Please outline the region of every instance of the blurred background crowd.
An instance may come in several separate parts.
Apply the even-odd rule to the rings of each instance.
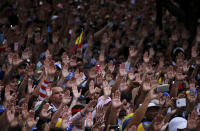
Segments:
[[[198,0],[142,0],[1,0],[0,5],[0,125],[0,130],[5,131],[116,131],[175,131],[179,130],[190,131],[200,131],[200,52],[200,27],[199,10],[198,5],[200,4]]]

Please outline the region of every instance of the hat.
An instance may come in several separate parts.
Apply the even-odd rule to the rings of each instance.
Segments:
[[[176,117],[172,119],[169,124],[169,131],[176,131],[178,129],[185,129],[187,126],[187,120],[181,117]]]
[[[170,96],[169,93],[165,92],[164,91],[163,96],[167,96],[165,97]]]
[[[192,92],[194,92],[196,97],[197,95],[197,90],[195,89],[190,89],[187,91],[186,92],[187,95]]]
[[[154,103],[149,103],[148,106],[148,108],[153,107],[154,107],[158,106]]]
[[[72,116],[79,112],[81,112],[81,110],[85,108],[84,107],[83,105],[76,105],[73,107],[72,108],[71,113],[72,111]]]
[[[62,68],[61,64],[59,62],[55,62],[54,65],[54,66],[58,67],[61,71]]]
[[[151,123],[152,122],[145,121],[147,122],[144,122],[140,123],[137,129],[137,131],[146,131]]]
[[[128,114],[122,121],[122,123],[120,127],[121,131],[124,131],[129,120],[131,120],[134,115],[134,113],[130,113],[132,114]]]
[[[153,99],[153,101],[152,99],[150,103],[152,103],[156,105],[160,105],[158,104],[160,103],[158,99]]]
[[[177,54],[179,52],[183,52],[184,54],[184,49],[180,47],[178,47],[173,50],[173,54]]]
[[[109,96],[105,101],[104,105],[105,104],[108,104],[111,100],[111,98]],[[98,103],[102,100],[104,96],[102,96],[98,98]]]

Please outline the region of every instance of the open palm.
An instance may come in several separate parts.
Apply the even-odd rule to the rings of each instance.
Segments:
[[[122,103],[120,99],[121,94],[119,90],[116,91],[116,92],[112,94],[112,107],[117,108],[119,108],[122,104]]]

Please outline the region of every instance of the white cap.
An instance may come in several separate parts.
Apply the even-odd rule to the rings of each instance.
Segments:
[[[185,129],[187,126],[187,120],[181,117],[176,117],[172,119],[169,124],[169,131],[177,131],[177,129]]]
[[[148,109],[149,107],[153,107],[158,106],[154,103],[149,103],[148,105]]]
[[[159,105],[160,101],[157,99],[153,99],[153,101],[152,99],[150,103],[155,103],[153,104]]]

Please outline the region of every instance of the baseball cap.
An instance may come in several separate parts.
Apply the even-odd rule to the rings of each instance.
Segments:
[[[185,129],[187,126],[187,120],[181,117],[176,117],[172,119],[169,124],[169,131],[176,131],[178,129]]]

